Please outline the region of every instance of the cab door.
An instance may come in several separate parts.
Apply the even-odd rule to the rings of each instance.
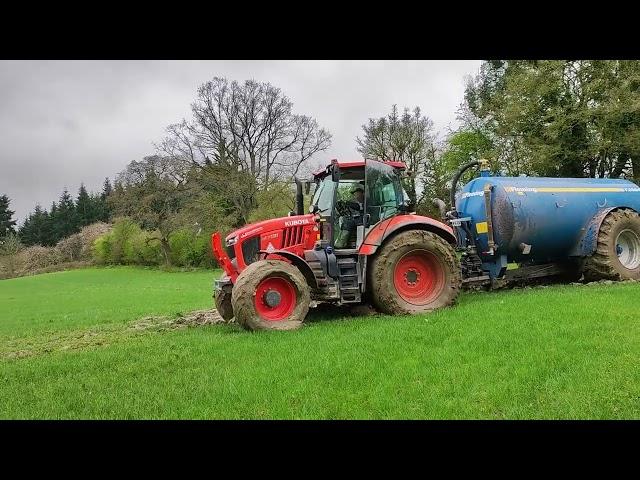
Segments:
[[[399,213],[404,202],[403,191],[400,176],[397,170],[383,162],[372,160],[365,160],[365,209],[364,236],[378,223]]]

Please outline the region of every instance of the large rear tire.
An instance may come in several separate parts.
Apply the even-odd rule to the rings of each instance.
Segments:
[[[236,322],[249,330],[293,330],[301,327],[309,310],[310,300],[310,290],[304,277],[296,267],[286,262],[278,260],[260,260],[249,265],[238,277],[232,291],[232,304]]]
[[[461,285],[461,270],[459,261],[452,246],[439,236],[430,232],[419,230],[411,230],[399,234],[383,245],[373,259],[369,269],[369,283],[371,290],[371,299],[378,310],[388,314],[412,314],[426,312],[454,304],[458,296]]]
[[[596,250],[592,256],[588,257],[585,263],[584,278],[588,281],[595,281],[604,279],[619,280],[640,279],[640,215],[634,211],[627,209],[612,211],[605,218],[602,223],[598,234]]]

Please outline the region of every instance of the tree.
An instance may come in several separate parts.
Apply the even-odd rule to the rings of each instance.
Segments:
[[[316,120],[308,116],[293,113],[293,104],[279,89],[267,83],[250,80],[240,83],[217,77],[198,88],[196,100],[192,105],[192,119],[168,126],[166,138],[157,146],[159,151],[171,158],[185,159],[198,169],[205,188],[223,198],[236,213],[238,225],[246,223],[252,209],[257,206],[256,198],[259,191],[268,189],[272,182],[290,181],[292,176],[302,171],[314,154],[330,147],[331,135],[319,127]]]
[[[81,184],[75,205],[76,217],[77,224],[81,227],[92,223],[96,220],[97,214],[96,216],[95,206],[93,201],[83,184]]]
[[[196,184],[188,182],[191,166],[185,159],[158,155],[144,157],[143,161],[132,161],[123,172],[118,175],[115,189],[108,198],[115,215],[132,218],[140,224],[142,228],[149,230],[157,230],[164,257],[167,265],[171,264],[169,237],[172,232],[184,224],[180,215],[188,200],[197,193]]]
[[[368,123],[362,126],[364,133],[362,138],[357,137],[358,150],[366,159],[402,161],[406,164],[410,173],[404,179],[404,186],[413,205],[418,205],[422,199],[418,198],[417,179],[423,175],[429,164],[435,158],[435,138],[432,132],[433,128],[433,123],[429,118],[422,115],[419,107],[415,107],[412,113],[406,108],[401,116],[398,115],[397,105],[393,105],[391,113],[387,117],[370,118]]]
[[[498,60],[484,62],[478,75],[468,81],[465,94],[465,104],[473,115],[482,121],[490,132],[503,168],[511,173],[531,173],[550,176],[591,177],[616,177],[627,175],[640,179],[640,71],[640,61],[608,61],[602,60],[504,61]]]
[[[51,217],[53,229],[53,239],[55,243],[64,238],[79,231],[79,226],[78,219],[74,202],[67,189],[64,189],[57,204],[57,207],[54,212],[52,207]]]
[[[16,221],[12,219],[15,212],[9,209],[10,201],[7,195],[0,195],[0,237],[5,237],[11,233],[15,233],[15,229]]]
[[[34,212],[30,213],[20,229],[19,232],[20,237],[23,244],[28,246],[35,245],[50,245],[46,235],[49,219],[48,211],[42,209],[39,204],[35,207]]]
[[[112,194],[113,190],[111,183],[109,178],[105,178],[102,191],[98,198],[97,197],[94,201],[97,206],[96,208],[97,212],[97,220],[104,222],[108,222],[111,217],[111,213],[108,201],[107,202],[108,197]]]

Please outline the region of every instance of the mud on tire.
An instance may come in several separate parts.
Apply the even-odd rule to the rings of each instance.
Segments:
[[[286,262],[278,260],[259,260],[246,267],[238,277],[233,289],[231,298],[236,322],[249,330],[293,330],[301,327],[308,312],[310,301],[310,290],[304,277],[296,267]],[[264,297],[259,291],[277,291],[280,302],[277,307],[272,308],[267,305]]]
[[[452,246],[439,236],[430,232],[419,230],[402,232],[380,247],[368,270],[368,284],[370,285],[371,299],[378,310],[388,314],[410,314],[430,311],[454,304],[458,296],[461,285],[461,271],[459,261]]]
[[[598,234],[596,251],[585,262],[584,276],[586,281],[595,281],[604,279],[619,280],[640,279],[640,215],[633,210],[621,209],[609,213],[603,220]],[[621,244],[627,247],[622,250],[623,255],[618,255]]]
[[[222,318],[226,321],[230,321],[234,316],[231,298],[232,294],[232,285],[225,285],[221,289],[214,292],[215,305],[218,312]]]

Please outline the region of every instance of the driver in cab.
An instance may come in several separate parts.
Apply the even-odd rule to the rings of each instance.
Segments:
[[[352,196],[350,201],[345,202],[345,206],[348,212],[341,212],[341,223],[339,233],[334,245],[335,248],[340,249],[348,248],[352,234],[356,231],[357,226],[362,224],[364,208],[364,189],[362,185],[356,185],[350,192]]]

